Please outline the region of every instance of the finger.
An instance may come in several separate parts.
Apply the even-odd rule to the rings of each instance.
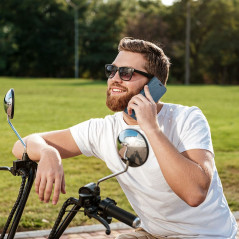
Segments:
[[[137,110],[135,109],[143,103],[143,102],[148,101],[143,95],[139,94],[137,95],[136,95],[133,97],[131,99],[128,104],[127,109],[130,116],[132,114],[132,110]]]
[[[148,100],[152,102],[154,102],[154,101],[150,93],[148,85],[145,85],[144,87],[145,95]]]
[[[128,103],[127,110],[129,115],[133,114],[132,113],[132,110],[131,105],[132,104]]]
[[[130,106],[134,106],[133,102],[133,98],[131,98],[131,99],[128,103],[127,107],[128,115],[131,115],[132,113],[132,107]]]
[[[63,176],[61,186],[61,191],[64,195],[66,193],[65,186],[65,178],[63,173]]]
[[[46,178],[41,178],[41,181],[40,182],[38,196],[39,194],[39,198],[42,202],[44,199],[44,193],[47,181]]]
[[[49,202],[51,194],[52,194],[53,184],[54,184],[54,180],[48,179],[46,185],[44,195],[44,202],[47,203]]]
[[[130,115],[132,115],[133,111],[134,110],[135,110],[138,105],[136,103],[130,102],[129,101],[127,108],[129,116]]]
[[[59,195],[61,190],[61,186],[62,178],[61,180],[58,176],[55,181],[54,192],[52,200],[52,204],[55,205],[56,205],[59,199]]]
[[[133,96],[129,102],[129,104],[133,104],[139,106],[143,103],[147,103],[149,100],[144,95],[140,94],[137,94],[139,95],[135,95],[134,98]]]
[[[39,189],[40,183],[41,179],[40,181],[40,175],[37,173],[35,181],[35,191],[38,195],[39,193]]]

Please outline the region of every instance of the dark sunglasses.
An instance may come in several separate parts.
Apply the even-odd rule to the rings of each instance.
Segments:
[[[121,80],[126,81],[130,81],[134,72],[135,72],[144,76],[150,79],[151,78],[154,76],[152,75],[142,71],[140,71],[130,67],[118,67],[114,65],[110,64],[106,64],[105,67],[105,73],[107,78],[113,78],[118,70],[119,74],[119,75],[121,79]]]

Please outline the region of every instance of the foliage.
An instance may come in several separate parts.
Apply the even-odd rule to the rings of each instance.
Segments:
[[[0,69],[2,73],[6,75],[27,76],[44,76],[48,77],[55,76],[61,77],[67,74],[71,71],[73,59],[71,55],[72,47],[71,43],[73,38],[73,33],[72,29],[68,27],[72,21],[72,17],[66,12],[63,5],[53,0],[45,1],[38,0],[33,2],[28,0],[18,1],[14,0],[8,1],[3,0],[0,5],[1,15],[1,29],[2,37],[1,41],[0,54],[4,56],[5,62]]]
[[[120,34],[123,27],[123,22],[120,21],[121,13],[124,11],[121,0],[110,0],[106,3],[102,0],[96,0],[88,16],[87,21],[85,25],[81,30],[81,41],[80,64],[81,72],[85,74],[86,77],[91,77],[95,79],[99,78],[103,79],[105,77],[104,75],[103,66],[107,63],[111,63],[116,55],[117,49],[117,45],[120,39]]]
[[[213,83],[229,84],[238,82],[238,78],[239,70],[237,66],[239,65],[239,48],[238,44],[239,40],[239,24],[238,20],[239,12],[239,2],[233,1],[228,1],[218,0],[216,5],[209,1],[205,2],[210,10],[210,14],[208,18],[209,25],[213,26],[213,31],[208,31],[206,40],[202,44],[201,52],[204,59],[210,59],[207,63],[204,61],[203,67],[208,74],[208,79]],[[225,18],[225,11],[228,14]]]
[[[22,137],[35,132],[41,132],[66,128],[93,117],[102,117],[111,113],[105,105],[106,81],[97,81],[68,79],[64,80],[60,79],[48,79],[0,78],[0,97],[4,97],[9,88],[14,88],[16,100],[15,115],[12,123]],[[170,85],[162,100],[166,102],[178,103],[191,106],[194,105],[200,107],[207,118],[211,128],[216,164],[230,208],[234,211],[239,210],[239,190],[238,186],[239,160],[238,140],[239,130],[238,117],[239,113],[238,102],[239,101],[238,86],[180,86]],[[63,161],[66,183],[67,195],[61,195],[59,203],[54,207],[51,203],[47,204],[41,203],[38,199],[33,188],[26,206],[23,217],[20,223],[20,230],[41,229],[51,228],[64,201],[70,197],[77,197],[79,188],[90,182],[94,182],[110,173],[103,161],[93,157],[89,157],[82,156],[64,160]],[[15,201],[20,183],[20,178],[12,176],[9,172],[0,171],[0,203],[1,207],[0,216],[0,230],[2,229],[11,208]],[[0,152],[1,166],[12,166],[12,161],[15,160],[11,153],[11,149],[17,138],[8,125],[3,108],[0,115],[0,130],[1,134],[0,141],[1,148]],[[111,179],[106,182],[102,182],[101,186],[102,198],[109,197],[117,201],[118,206],[133,212],[120,187],[115,179]],[[80,212],[70,226],[89,224],[96,223],[96,221],[89,219]]]
[[[195,1],[191,1],[191,40],[190,45],[191,59],[191,83],[238,84],[238,67],[235,66],[239,64],[238,40],[239,38],[239,23],[238,18],[239,4],[239,0],[220,0],[214,1],[199,0]],[[187,0],[183,0],[176,3],[172,6],[168,21],[171,22],[169,31],[170,35],[169,37],[172,41],[173,52],[171,52],[173,61],[173,67],[172,74],[183,83],[182,67],[184,69],[184,58],[185,54],[184,49],[185,29],[186,8]]]
[[[127,27],[124,34],[132,37],[146,40],[155,42],[155,43],[159,42],[164,45],[167,41],[167,36],[166,34],[168,25],[166,21],[164,21],[164,15],[166,14],[164,5],[162,5],[161,0],[156,1],[131,1],[131,3],[126,5],[128,6],[127,17],[125,13],[125,18],[127,18]]]
[[[215,1],[199,0],[176,0],[172,6],[165,7],[160,0],[71,0],[78,6],[79,42],[79,76],[104,79],[104,64],[111,62],[117,53],[117,45],[120,39],[125,36],[130,36],[155,42],[162,47],[171,60],[172,65],[169,79],[169,83],[183,83],[185,72],[185,42],[187,3],[190,2],[191,22],[190,58],[191,76],[190,83],[238,84],[239,49],[238,43],[239,39],[239,0],[219,0]],[[63,0],[39,0],[33,1],[1,0],[0,5],[0,75],[17,76],[58,77],[68,77],[74,75],[74,9]]]

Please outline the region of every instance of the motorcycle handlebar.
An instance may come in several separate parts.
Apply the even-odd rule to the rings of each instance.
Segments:
[[[112,199],[106,198],[100,202],[99,207],[103,212],[109,216],[113,217],[118,220],[134,228],[138,228],[141,222],[140,220],[141,219],[136,216],[120,208],[115,205],[116,204]]]

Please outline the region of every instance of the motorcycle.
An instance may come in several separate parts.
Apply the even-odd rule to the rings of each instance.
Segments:
[[[58,239],[64,232],[70,223],[82,207],[84,210],[84,214],[90,218],[94,218],[100,222],[105,228],[105,233],[108,235],[112,232],[109,225],[114,218],[134,228],[140,227],[140,219],[136,216],[118,207],[113,199],[109,198],[101,199],[99,184],[109,179],[117,176],[126,172],[129,167],[138,167],[145,163],[148,157],[149,148],[146,139],[139,131],[132,129],[126,129],[119,133],[117,140],[117,148],[119,156],[125,164],[125,168],[123,170],[107,176],[98,180],[97,183],[92,182],[80,188],[78,192],[78,198],[70,197],[64,202],[48,238],[51,239]],[[10,121],[14,116],[15,98],[14,89],[10,89],[6,94],[4,98],[4,108],[7,115],[7,119],[10,126],[24,147],[24,152],[21,159],[14,160],[12,167],[0,167],[0,170],[9,171],[12,175],[21,177],[22,179],[17,198],[11,210],[0,237],[2,239],[6,236],[10,239],[14,238],[16,232],[29,196],[37,171],[37,163],[30,159],[27,154],[26,145]],[[69,206],[73,206],[65,217],[64,216]],[[7,235],[6,234],[11,223],[11,226]]]

